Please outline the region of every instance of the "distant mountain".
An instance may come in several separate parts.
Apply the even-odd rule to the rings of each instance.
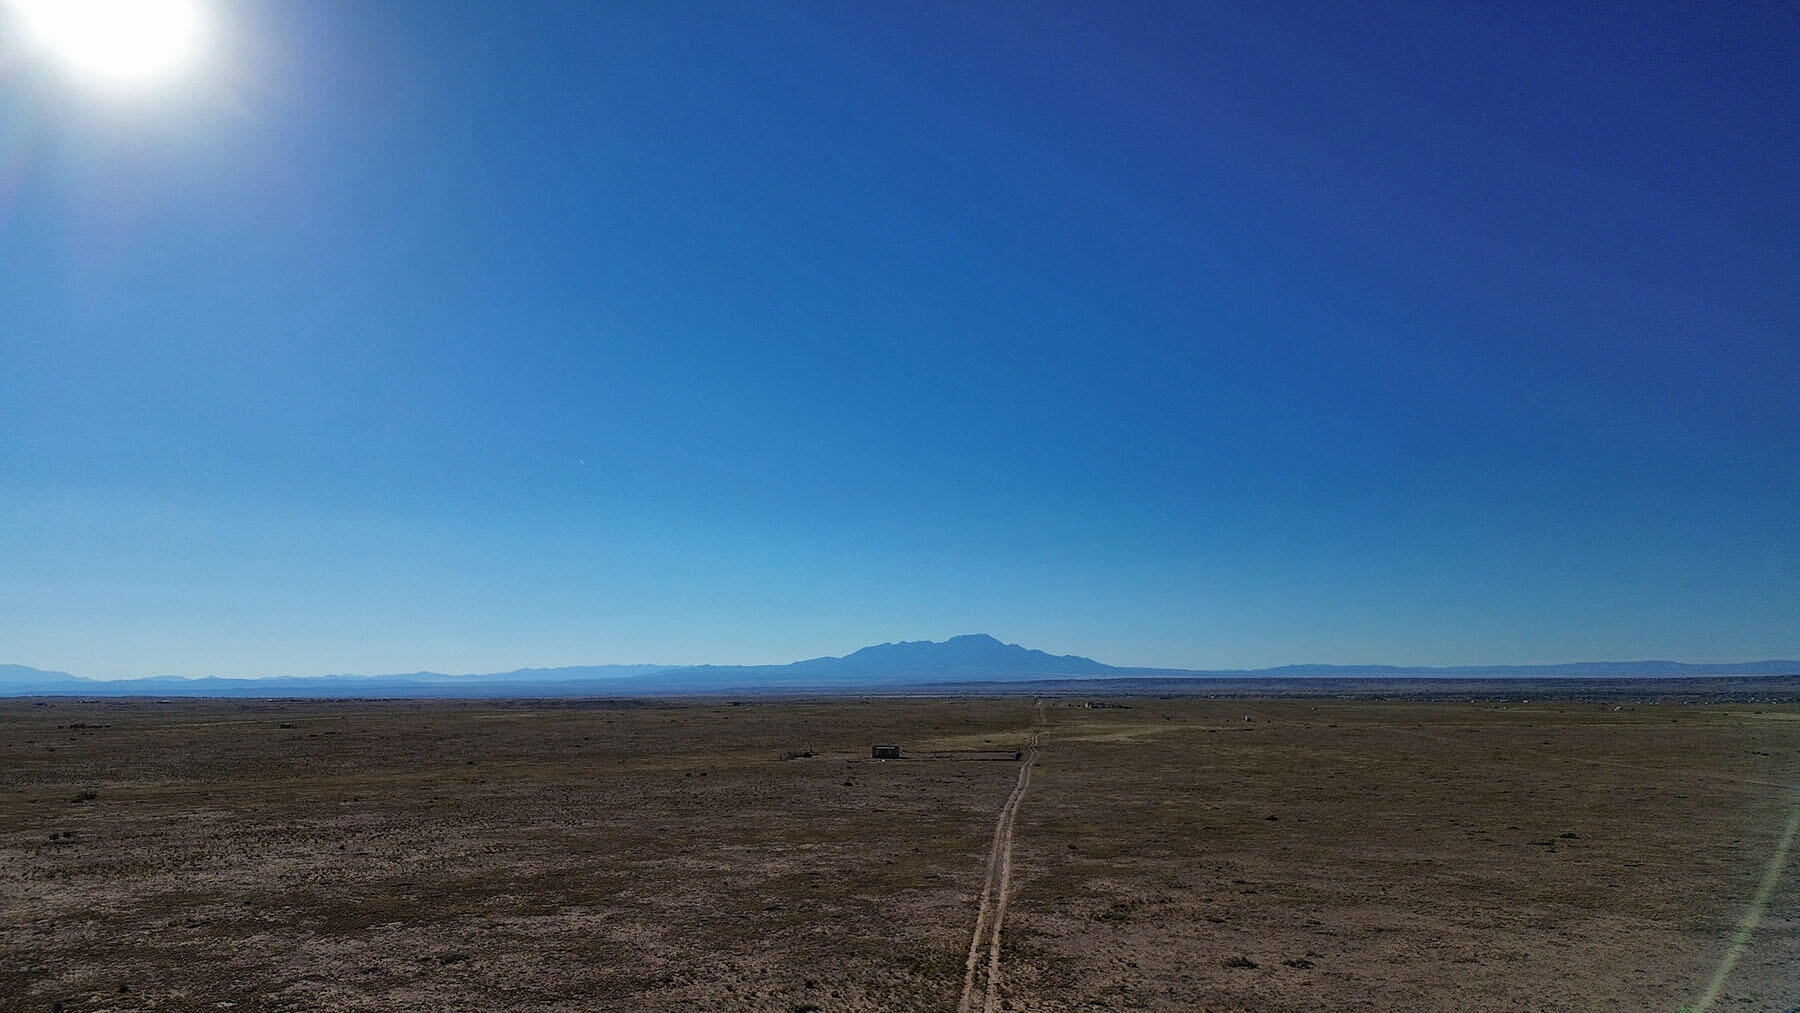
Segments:
[[[45,671],[14,664],[0,664],[0,695],[27,692],[55,691],[54,689],[46,690],[19,689],[14,687],[38,686],[43,687],[70,687],[82,685],[88,681],[61,671]]]
[[[1052,655],[1045,652],[1004,643],[986,633],[955,636],[942,643],[923,641],[888,643],[867,647],[841,658],[825,657],[784,666],[791,669],[847,674],[914,675],[961,674],[965,673],[1055,675],[1089,675],[1113,671],[1112,666],[1074,655]]]
[[[308,677],[241,678],[160,676],[112,680],[98,680],[15,665],[0,665],[0,695],[295,697],[330,698],[576,696],[604,693],[613,682],[668,668],[663,665],[613,665],[521,670],[475,675],[451,675],[429,672],[383,675],[331,675]]]
[[[881,644],[863,648],[844,657],[821,657],[784,665],[746,666],[698,666],[670,669],[624,681],[645,693],[781,690],[875,689],[956,681],[1011,681],[1042,678],[1105,677],[1116,670],[1088,658],[1054,655],[1003,642],[984,634],[956,636],[944,642],[917,641]]]
[[[1055,655],[1000,641],[986,634],[955,636],[944,642],[916,641],[873,645],[841,657],[821,657],[784,665],[756,666],[698,666],[665,670],[630,680],[634,684],[692,691],[731,688],[881,686],[970,680],[1005,681],[1027,679],[1107,676],[1117,670],[1086,657]]]
[[[1800,662],[1788,660],[1719,664],[1687,664],[1667,661],[1589,662],[1547,665],[1432,667],[1293,665],[1251,670],[1195,670],[1116,667],[1075,655],[1056,655],[1003,642],[985,634],[971,634],[939,642],[919,641],[878,644],[841,657],[820,657],[784,665],[744,666],[612,665],[520,670],[479,675],[449,675],[427,672],[374,676],[340,675],[256,679],[164,676],[110,681],[0,664],[0,696],[37,695],[118,696],[338,697],[540,697],[625,696],[725,692],[846,692],[995,684],[1136,679],[1290,680],[1297,679],[1427,679],[1664,678],[1800,674]]]
[[[1199,675],[1215,677],[1308,678],[1448,677],[1453,678],[1497,677],[1522,678],[1581,676],[1590,677],[1661,677],[1771,675],[1800,674],[1800,661],[1783,660],[1737,663],[1686,663],[1657,660],[1498,666],[1409,667],[1375,665],[1357,666],[1307,664],[1248,670],[1215,670],[1200,672],[1185,670],[1129,669],[1132,674]]]

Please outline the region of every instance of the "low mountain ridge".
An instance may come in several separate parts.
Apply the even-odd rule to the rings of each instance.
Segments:
[[[74,696],[179,696],[352,698],[564,696],[602,693],[610,683],[666,669],[666,665],[616,665],[516,670],[511,672],[461,675],[428,672],[376,675],[279,676],[262,678],[155,676],[111,680],[95,679],[15,665],[0,665],[0,696],[45,695]]]
[[[1054,682],[1058,680],[1184,679],[1247,680],[1339,679],[1616,678],[1631,677],[1662,678],[1800,674],[1800,661],[1780,660],[1738,663],[1694,664],[1667,661],[1587,662],[1547,665],[1433,667],[1322,665],[1310,664],[1248,670],[1200,670],[1117,667],[1076,655],[1058,655],[1003,642],[987,634],[966,634],[943,641],[901,641],[868,646],[841,657],[819,657],[782,665],[742,666],[610,665],[518,670],[478,675],[450,675],[428,672],[389,675],[244,678],[157,676],[137,679],[97,680],[16,665],[0,665],[0,695],[302,697],[518,697],[641,696],[722,692],[928,690],[934,686]]]

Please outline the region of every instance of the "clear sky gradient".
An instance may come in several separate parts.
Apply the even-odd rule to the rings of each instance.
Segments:
[[[386,3],[218,3],[213,51],[191,81],[149,95],[94,95],[30,56],[0,6],[0,660],[95,675],[462,671],[612,662],[782,662],[887,641],[975,632],[1119,664],[1222,668],[1302,662],[1437,664],[1800,657],[1800,4],[1548,4]]]

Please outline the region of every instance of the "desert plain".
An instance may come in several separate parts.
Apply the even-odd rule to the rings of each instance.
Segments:
[[[784,1012],[921,1010],[1790,1010],[1800,1004],[1800,873],[1785,867],[1800,795],[1800,706],[1789,703],[1597,699],[1040,698],[1015,696],[623,701],[0,700],[0,1010],[746,1010]],[[899,743],[904,760],[872,760],[875,742]]]

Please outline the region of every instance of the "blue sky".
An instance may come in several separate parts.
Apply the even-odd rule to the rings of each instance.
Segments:
[[[213,52],[191,81],[140,96],[95,95],[0,37],[0,660],[96,675],[460,671],[610,662],[773,662],[969,631],[1120,664],[1215,667],[1311,662],[1429,664],[1800,657],[1800,9],[1792,5],[1495,5],[391,4],[220,3]]]

